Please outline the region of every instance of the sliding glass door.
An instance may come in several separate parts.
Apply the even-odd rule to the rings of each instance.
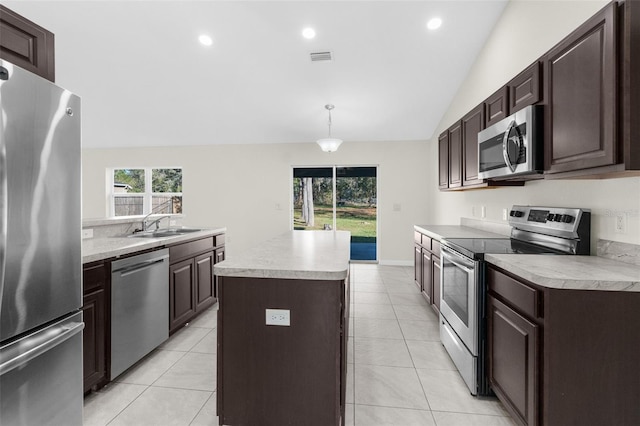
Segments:
[[[293,230],[345,230],[351,232],[351,259],[362,261],[377,261],[377,167],[339,167],[293,168]]]

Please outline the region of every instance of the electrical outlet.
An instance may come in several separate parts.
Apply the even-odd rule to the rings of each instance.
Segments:
[[[93,229],[82,229],[82,239],[86,239],[93,238]]]
[[[485,218],[486,216],[486,206],[481,206],[481,218]]]
[[[626,215],[622,213],[618,213],[615,217],[615,232],[618,233],[625,233],[626,231]]]
[[[266,309],[266,325],[286,326],[290,326],[290,310],[276,309]]]
[[[176,226],[177,222],[175,219],[170,219],[169,224],[169,226]]]
[[[505,220],[505,222],[508,218],[508,212],[507,214],[508,210],[506,209],[502,209],[502,220]]]
[[[401,204],[397,203],[394,203],[393,206],[393,211],[401,211]]]

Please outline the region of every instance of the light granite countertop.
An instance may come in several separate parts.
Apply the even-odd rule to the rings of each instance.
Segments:
[[[82,240],[82,247],[83,263],[88,263],[109,258],[118,257],[144,250],[162,247],[167,245],[210,236],[226,232],[226,228],[222,227],[220,228],[210,228],[195,232],[174,236],[158,238],[115,237],[91,238]]]
[[[439,240],[450,238],[508,238],[508,236],[485,231],[467,226],[457,225],[414,225],[415,230],[432,238]]]
[[[640,292],[640,266],[625,263],[597,256],[561,255],[494,254],[486,254],[484,260],[535,284],[545,287],[559,289],[566,289]]]
[[[342,280],[346,278],[349,270],[350,248],[350,233],[346,231],[290,231],[259,244],[239,254],[214,265],[214,273],[219,276],[266,278],[317,280]]]

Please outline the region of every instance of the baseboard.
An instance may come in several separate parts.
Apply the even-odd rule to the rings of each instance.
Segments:
[[[402,260],[381,260],[380,259],[379,264],[383,266],[413,266],[413,262],[412,261]]]

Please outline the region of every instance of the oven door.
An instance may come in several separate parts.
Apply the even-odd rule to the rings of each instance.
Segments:
[[[478,355],[478,299],[479,294],[478,285],[479,274],[478,269],[478,262],[468,258],[443,245],[441,249],[441,305],[440,310],[442,315],[474,357]]]

